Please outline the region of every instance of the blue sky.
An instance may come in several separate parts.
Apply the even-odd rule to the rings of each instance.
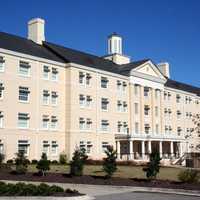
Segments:
[[[27,33],[27,29],[26,25],[28,20],[35,17],[40,17],[46,19],[46,40],[69,47],[101,56],[107,54],[107,36],[114,31],[123,36],[123,48],[124,54],[131,56],[133,61],[145,58],[150,58],[156,63],[163,61],[169,61],[171,69],[171,77],[177,80],[198,86],[200,87],[200,65],[199,61],[200,55],[200,0],[56,0],[7,0],[1,2],[0,23],[0,31],[2,31],[26,37]]]

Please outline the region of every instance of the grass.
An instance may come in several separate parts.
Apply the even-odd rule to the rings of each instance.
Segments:
[[[118,166],[118,170],[114,175],[115,177],[132,178],[146,178],[145,174],[142,169],[144,167],[140,166]],[[178,181],[178,177],[177,179],[178,173],[183,169],[179,168],[165,167],[161,167],[160,172],[157,178],[160,179],[167,180],[171,180]],[[98,165],[86,165],[84,169],[84,174],[87,175],[92,175],[103,176],[104,174],[102,170],[102,166]],[[51,168],[50,172],[59,173],[68,173],[69,171],[69,165],[51,165]],[[36,165],[29,165],[28,170],[30,172],[37,172]]]

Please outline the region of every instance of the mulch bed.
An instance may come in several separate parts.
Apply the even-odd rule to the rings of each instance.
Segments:
[[[129,178],[124,178],[114,177],[110,179],[106,179],[105,177],[101,176],[89,176],[85,175],[80,177],[72,177],[68,174],[50,173],[49,172],[47,176],[41,177],[43,176],[38,176],[32,173],[28,173],[23,175],[15,175],[11,174],[8,172],[0,172],[0,180],[4,180],[25,181],[31,181],[44,182],[63,183],[84,184],[101,185],[105,185],[126,186],[132,186],[145,187],[164,188],[179,189],[192,190],[196,190],[200,191],[200,184],[190,184],[181,182],[165,180],[152,180],[150,181],[146,179],[139,179],[133,178],[127,179]]]

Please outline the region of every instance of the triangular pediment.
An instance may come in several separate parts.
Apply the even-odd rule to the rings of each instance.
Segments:
[[[165,79],[164,75],[163,75],[157,67],[149,60],[150,61],[148,61],[143,64],[139,66],[134,69],[133,70],[139,73],[141,73],[145,75],[161,79]]]

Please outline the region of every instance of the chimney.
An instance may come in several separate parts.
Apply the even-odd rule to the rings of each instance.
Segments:
[[[130,63],[130,57],[129,57],[125,55],[123,55],[122,46],[122,37],[116,33],[115,32],[109,36],[108,39],[108,55],[106,56],[104,56],[104,58],[110,60],[119,65],[121,65],[125,64]]]
[[[42,42],[45,41],[45,29],[44,31],[45,27],[44,28],[45,24],[45,21],[43,19],[39,18],[34,18],[36,19],[31,19],[28,23],[28,39],[29,39],[36,43],[40,45],[42,45]]]
[[[165,62],[161,63],[157,64],[157,65],[159,69],[163,74],[165,76],[168,78],[170,78],[170,74],[169,63]]]

